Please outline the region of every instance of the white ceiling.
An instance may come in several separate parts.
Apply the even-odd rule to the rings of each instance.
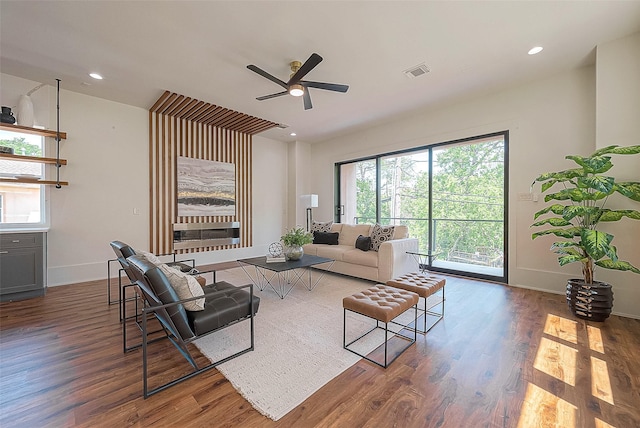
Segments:
[[[164,89],[289,126],[287,130],[273,129],[262,134],[281,141],[315,142],[354,131],[414,109],[454,102],[593,63],[596,45],[640,31],[640,1],[512,1],[496,2],[474,1],[277,1],[12,1],[0,0],[0,72],[54,85],[56,77],[62,79],[61,88],[149,109]],[[305,77],[310,80],[351,85],[347,94],[311,89],[314,108],[305,112],[301,98],[285,96],[263,101],[254,98],[283,90],[277,85],[245,68],[252,63],[285,81],[289,79],[289,61],[304,61],[315,51],[325,59]],[[431,73],[409,80],[402,71],[425,62]],[[533,57],[526,52],[538,44],[546,49]],[[92,70],[105,76],[98,82],[87,76]],[[298,137],[288,136],[294,130]]]

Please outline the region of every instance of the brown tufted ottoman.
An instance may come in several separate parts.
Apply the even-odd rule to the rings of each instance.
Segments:
[[[421,313],[416,322],[415,327],[421,334],[425,334],[438,322],[444,317],[444,299],[445,301],[444,291],[446,279],[439,276],[422,273],[410,273],[388,281],[385,285],[417,293],[424,301],[424,308],[417,308]],[[427,308],[427,298],[440,292],[441,290],[441,296],[436,302],[430,302]],[[428,322],[427,316],[431,316],[436,318],[434,322],[427,328]],[[441,305],[440,312],[435,312],[432,308]]]
[[[390,331],[388,325],[397,317],[413,307],[413,323],[417,320],[417,304],[420,297],[415,293],[380,284],[376,286],[347,297],[343,299],[344,316],[343,333],[343,347],[348,350],[372,362],[385,368],[416,341],[416,333],[411,337],[406,336],[399,332]],[[349,347],[377,329],[385,330],[384,347],[384,359],[383,363],[377,361],[364,355]],[[376,325],[371,329],[351,342],[347,343],[346,335],[347,327],[347,310],[376,320]],[[389,331],[393,337],[399,337],[409,342],[406,346],[399,350],[392,359],[388,361],[388,353]],[[380,323],[384,323],[384,328],[380,327]]]

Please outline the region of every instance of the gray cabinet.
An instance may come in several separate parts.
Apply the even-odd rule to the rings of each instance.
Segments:
[[[45,291],[44,276],[45,271],[44,260],[46,236],[45,232],[31,232],[27,233],[8,233],[0,234],[0,301],[20,300],[44,295]]]

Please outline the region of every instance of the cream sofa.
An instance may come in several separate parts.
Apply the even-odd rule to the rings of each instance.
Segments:
[[[408,228],[402,225],[394,227],[392,238],[380,244],[378,251],[371,250],[363,251],[354,246],[359,235],[370,236],[374,226],[369,224],[351,224],[333,223],[331,227],[331,232],[338,232],[338,245],[318,244],[308,244],[303,247],[305,254],[315,255],[336,260],[330,268],[324,264],[316,267],[333,272],[383,283],[391,279],[416,270],[418,265],[413,257],[406,252],[418,252],[418,239],[408,237]]]

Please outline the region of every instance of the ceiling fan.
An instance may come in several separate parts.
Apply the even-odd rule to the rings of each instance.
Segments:
[[[255,98],[260,101],[289,94],[293,96],[302,96],[304,103],[304,110],[312,109],[312,104],[309,92],[309,88],[314,88],[345,93],[349,89],[348,85],[308,81],[301,79],[320,63],[323,59],[319,54],[313,53],[303,65],[300,61],[293,61],[290,63],[291,73],[289,81],[285,82],[254,65],[247,65],[248,69],[266,78],[283,87],[285,91],[259,97]]]

